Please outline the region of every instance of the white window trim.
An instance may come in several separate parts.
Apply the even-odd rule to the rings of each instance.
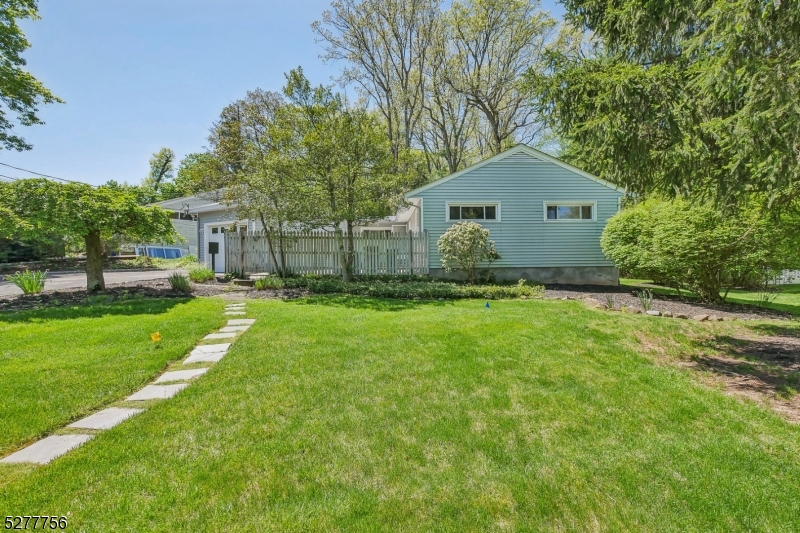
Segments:
[[[568,201],[543,201],[543,221],[546,223],[588,223],[597,222],[597,201],[579,201],[572,200]],[[592,206],[592,219],[547,219],[547,209],[548,205],[551,206]]]
[[[452,222],[471,221],[492,223],[497,222],[501,222],[501,201],[490,201],[476,202],[472,201],[468,202],[453,201],[445,202],[445,218],[446,222]],[[488,220],[484,219],[450,219],[450,205],[457,206],[475,207],[478,206],[496,206],[496,219],[492,219]]]

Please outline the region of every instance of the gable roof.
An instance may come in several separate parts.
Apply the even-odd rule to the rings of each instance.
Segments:
[[[587,172],[581,170],[567,163],[538,150],[523,144],[519,144],[511,148],[494,156],[474,164],[462,170],[449,175],[406,193],[403,197],[408,198],[432,188],[489,164],[500,161],[517,154],[523,154],[531,157],[537,160],[554,164],[609,188],[620,192],[624,192],[624,188],[619,187]]]

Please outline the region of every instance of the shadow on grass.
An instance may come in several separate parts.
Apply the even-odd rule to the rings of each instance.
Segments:
[[[748,324],[747,327],[752,330],[760,334],[773,336],[794,337],[800,338],[800,320],[797,320],[782,324],[766,323],[762,323]]]
[[[401,311],[423,307],[452,305],[453,301],[423,300],[406,300],[347,295],[315,295],[291,301],[297,305],[318,305],[359,309],[364,309],[378,311]]]
[[[132,316],[146,314],[150,315],[165,313],[177,305],[188,301],[192,298],[148,298],[124,300],[94,299],[90,297],[86,302],[73,305],[16,311],[0,311],[0,323],[14,323],[53,320],[68,320],[80,318],[93,318],[110,315]]]
[[[788,401],[800,391],[800,340],[795,329],[791,335],[781,336],[787,329],[779,326],[769,325],[754,325],[751,329],[770,335],[753,339],[725,335],[712,337],[701,344],[709,350],[709,354],[695,357],[694,361],[700,369],[712,372],[722,378],[730,389],[753,398],[770,397]],[[787,407],[790,418],[800,421],[800,408],[796,406]]]

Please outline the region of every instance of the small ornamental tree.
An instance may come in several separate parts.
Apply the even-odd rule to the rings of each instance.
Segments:
[[[479,224],[474,222],[461,222],[453,225],[440,237],[437,243],[438,251],[442,255],[441,262],[443,268],[448,272],[460,270],[465,272],[470,283],[474,283],[476,279],[476,269],[485,262],[487,268],[494,261],[500,259],[493,241],[489,239],[490,232]]]
[[[134,195],[129,192],[105,186],[95,187],[80,183],[58,183],[41,178],[17,180],[10,184],[5,184],[0,191],[0,213],[10,213],[17,222],[13,227],[0,227],[8,235],[22,237],[38,237],[56,233],[70,239],[83,240],[86,250],[87,291],[92,292],[104,289],[102,240],[119,235],[130,241],[146,242],[156,240],[166,242],[174,240],[175,234],[168,212],[160,208],[139,206]]]

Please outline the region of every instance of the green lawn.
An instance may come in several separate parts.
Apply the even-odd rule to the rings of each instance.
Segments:
[[[593,311],[574,301],[494,301],[487,310],[483,301],[415,302],[320,296],[309,300],[249,302],[248,307],[257,322],[218,364],[186,390],[48,465],[25,473],[0,488],[0,508],[14,514],[69,513],[71,531],[800,531],[800,429],[760,406],[742,402],[699,383],[691,372],[655,362],[640,343],[663,344],[663,358],[694,352],[694,333],[725,336],[734,328],[759,327],[756,323],[698,323]]]
[[[760,300],[758,291],[732,289],[729,293],[726,301],[734,303],[746,304],[769,308],[794,314],[800,316],[800,284],[789,284],[782,285],[780,291],[771,302],[764,302]],[[677,291],[671,288],[654,285],[652,281],[639,279],[621,279],[620,283],[627,286],[651,288],[655,294],[673,295],[677,295]],[[683,296],[694,297],[693,293],[682,291]]]
[[[791,313],[796,315],[800,315],[800,284],[790,284],[782,286],[780,293],[770,302],[760,302],[758,292],[735,290],[731,290],[728,296],[728,301],[740,303],[757,305]]]
[[[182,356],[204,335],[222,324],[222,299],[148,299],[10,313],[0,312],[0,457],[13,450],[130,393],[148,381],[170,361]],[[158,349],[149,337],[152,332],[161,332],[162,340]]]

